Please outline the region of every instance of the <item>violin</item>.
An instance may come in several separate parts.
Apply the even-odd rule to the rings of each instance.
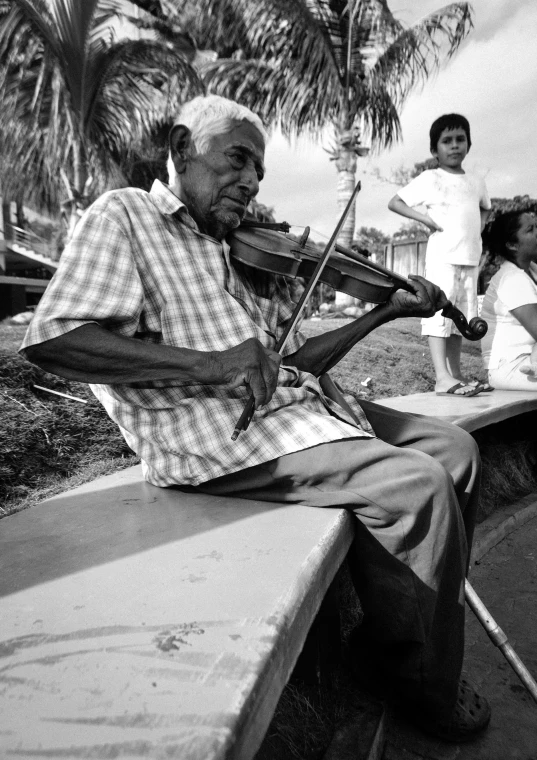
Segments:
[[[276,344],[275,350],[281,353],[304,308],[307,300],[318,282],[325,282],[356,297],[376,303],[385,303],[395,290],[402,288],[414,294],[414,288],[409,280],[362,256],[337,244],[336,240],[361,187],[358,182],[322,254],[313,246],[307,251],[308,226],[298,241],[285,237],[291,227],[286,223],[278,224],[249,221],[243,223],[228,235],[231,257],[244,264],[287,277],[307,276],[312,268],[311,275],[286,327]],[[487,322],[475,317],[469,324],[463,314],[449,302],[443,309],[442,314],[452,319],[463,334],[471,340],[477,340],[485,334],[488,328]],[[247,429],[255,410],[255,394],[251,393],[231,436],[232,440],[236,440],[241,431]],[[352,267],[346,259],[345,264],[336,256],[339,252],[352,261]],[[265,230],[260,243],[260,229]]]
[[[304,234],[298,241],[289,236],[290,225],[286,223],[265,223],[244,219],[240,226],[228,234],[226,239],[230,246],[230,257],[247,266],[291,278],[311,278],[321,256],[316,246],[308,242],[309,228],[305,228]],[[335,252],[331,254],[320,276],[319,281],[360,300],[376,304],[385,303],[393,292],[400,288],[414,294],[414,288],[408,279],[346,247],[335,243]],[[450,303],[442,309],[443,316],[452,319],[462,335],[470,341],[480,340],[487,332],[488,326],[485,320],[475,316],[468,322],[463,313]]]

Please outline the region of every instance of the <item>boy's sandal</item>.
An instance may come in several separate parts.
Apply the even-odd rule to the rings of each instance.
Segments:
[[[454,385],[450,387],[447,391],[437,391],[436,394],[438,396],[449,396],[451,395],[457,397],[472,397],[476,395],[480,392],[479,386],[474,386],[469,383],[459,382]]]
[[[412,723],[420,728],[423,732],[447,742],[460,743],[471,741],[484,731],[490,722],[491,710],[488,701],[477,693],[470,683],[465,679],[461,679],[459,684],[457,700],[450,717],[434,717],[419,708],[412,712],[405,709],[405,716]]]
[[[477,380],[473,380],[467,384],[475,387],[479,389],[478,393],[486,392],[490,392],[495,389],[486,381],[482,382]]]

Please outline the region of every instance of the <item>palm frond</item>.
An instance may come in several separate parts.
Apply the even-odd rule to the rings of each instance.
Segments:
[[[0,16],[0,96],[3,106],[0,112],[0,151],[3,167],[18,167],[6,177],[5,186],[19,198],[22,191],[42,207],[58,208],[65,189],[60,177],[60,169],[73,185],[73,192],[80,192],[89,171],[93,178],[96,192],[126,180],[117,156],[127,154],[160,120],[168,118],[182,100],[203,91],[203,85],[189,61],[193,47],[188,44],[189,56],[155,39],[122,40],[114,44],[105,23],[113,17],[118,0],[12,0],[9,10]]]
[[[378,59],[372,70],[372,76],[378,81],[387,81],[391,83],[399,106],[412,88],[424,82],[433,73],[439,69],[443,62],[450,59],[460,46],[473,26],[472,11],[469,3],[453,3],[425,17],[411,27],[403,31]]]
[[[246,28],[242,41],[245,48],[226,61],[219,59],[200,69],[209,90],[240,99],[270,121],[278,123],[286,131],[297,134],[305,129],[317,133],[330,122],[349,130],[359,117],[365,119],[367,131],[375,145],[389,145],[401,135],[398,110],[412,87],[423,81],[456,51],[472,27],[472,7],[466,2],[453,3],[431,14],[408,29],[394,17],[386,0],[268,0],[258,5],[242,0],[225,0],[225,6],[242,15]],[[218,0],[199,0],[204,6],[217,12]]]

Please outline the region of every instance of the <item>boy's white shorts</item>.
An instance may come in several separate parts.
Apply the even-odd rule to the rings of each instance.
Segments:
[[[436,262],[426,262],[425,278],[440,286],[450,301],[465,315],[468,320],[476,316],[478,311],[477,294],[478,266],[472,266],[440,263]],[[460,336],[460,333],[451,319],[443,317],[440,309],[433,317],[421,319],[422,335],[445,338],[453,334]]]

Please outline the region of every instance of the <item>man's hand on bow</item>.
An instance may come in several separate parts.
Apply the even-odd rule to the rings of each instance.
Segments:
[[[275,351],[264,347],[260,341],[251,337],[233,348],[218,352],[213,352],[209,354],[207,374],[203,381],[214,384],[223,384],[233,389],[244,385],[252,391],[255,399],[256,409],[267,404],[270,400],[276,388],[281,356]]]

